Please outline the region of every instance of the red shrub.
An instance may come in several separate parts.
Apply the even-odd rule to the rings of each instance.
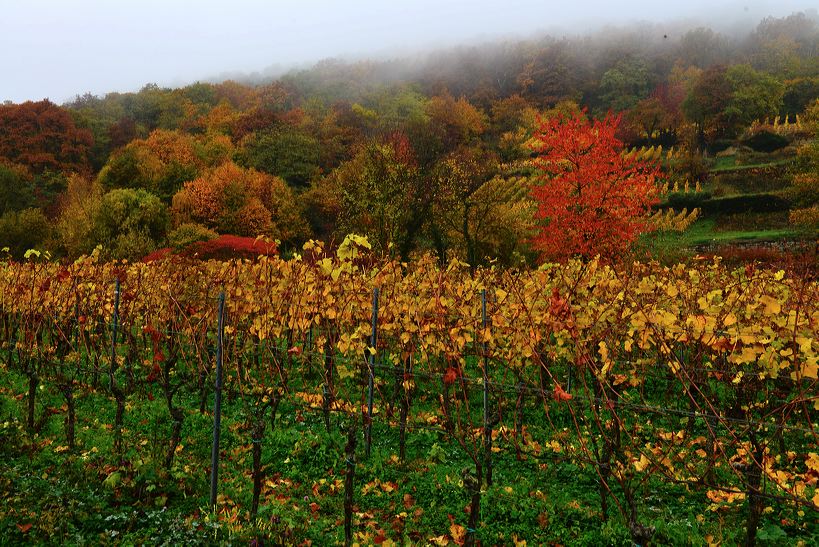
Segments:
[[[214,239],[193,243],[178,253],[182,256],[204,260],[254,259],[261,255],[266,256],[274,256],[278,254],[278,249],[276,243],[253,238],[230,235],[222,235]],[[155,251],[143,258],[143,263],[167,258],[173,255],[173,250],[169,248],[163,248]]]

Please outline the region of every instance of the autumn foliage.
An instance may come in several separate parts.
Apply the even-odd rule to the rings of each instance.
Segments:
[[[36,172],[47,170],[62,170],[68,172],[84,172],[88,170],[88,152],[93,143],[93,137],[89,131],[77,127],[69,112],[47,100],[35,102],[29,101],[18,105],[14,104],[0,105],[0,156],[10,162],[23,165]]]
[[[538,204],[536,218],[544,222],[532,243],[544,258],[563,259],[572,256],[592,257],[598,255],[609,258],[622,254],[642,231],[647,229],[646,214],[658,198],[658,167],[640,159],[621,154],[623,144],[615,136],[621,117],[609,115],[601,120],[589,120],[582,114],[574,114],[568,117],[562,116],[542,121],[535,137],[539,157],[536,164],[542,174],[532,188],[532,196]]]
[[[187,183],[173,198],[173,213],[177,223],[195,222],[223,233],[252,237],[263,234],[283,240],[301,237],[308,228],[295,203],[293,193],[282,179],[251,169],[245,169],[228,162]]]
[[[207,260],[254,259],[260,256],[276,256],[278,252],[277,245],[273,242],[258,238],[244,237],[228,235],[223,235],[211,240],[194,242],[179,252],[183,256]],[[143,258],[143,262],[150,262],[170,257],[174,254],[172,248],[164,248],[153,252]]]

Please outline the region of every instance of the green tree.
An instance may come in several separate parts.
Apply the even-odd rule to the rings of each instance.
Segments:
[[[10,254],[17,259],[21,259],[26,251],[30,249],[45,250],[51,238],[52,231],[51,224],[41,210],[36,208],[29,208],[18,211],[9,211],[0,217],[0,247],[9,247]]]
[[[102,245],[104,254],[113,258],[139,258],[148,254],[163,242],[167,231],[169,218],[167,209],[159,198],[142,189],[117,189],[109,192],[102,197],[100,204],[92,218],[94,243]]]
[[[341,210],[338,227],[340,237],[350,232],[366,235],[374,248],[386,253],[400,255],[404,260],[414,250],[437,193],[429,180],[424,177],[408,151],[408,141],[399,135],[390,142],[371,141],[351,160],[342,164],[332,175],[340,193]]]
[[[318,166],[320,158],[320,144],[318,140],[310,135],[298,130],[287,129],[283,130],[256,133],[246,139],[238,158],[244,166],[253,168],[282,178],[289,184],[295,186],[305,186],[318,174],[319,170]]]
[[[687,31],[681,38],[676,53],[678,58],[683,64],[696,66],[702,69],[706,69],[718,63],[724,62],[728,54],[726,40],[723,36],[709,28],[701,27]]]
[[[782,106],[785,88],[784,84],[771,75],[756,71],[749,65],[733,65],[726,72],[726,77],[731,89],[730,98],[724,110],[727,121],[735,132],[750,125],[754,120],[776,116]]]
[[[15,168],[0,163],[0,216],[8,212],[17,211],[30,207],[34,204],[35,198],[32,187],[25,179],[23,170],[19,168]]]
[[[615,66],[604,73],[600,83],[600,96],[607,108],[620,112],[633,108],[640,100],[647,97],[650,89],[649,71],[645,62],[639,59],[627,58],[617,62]]]

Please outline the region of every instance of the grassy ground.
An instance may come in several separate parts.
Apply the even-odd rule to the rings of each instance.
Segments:
[[[645,237],[642,242],[647,253],[667,261],[684,260],[696,254],[696,249],[708,246],[719,255],[719,249],[738,244],[761,243],[770,241],[795,240],[803,238],[803,234],[791,227],[787,219],[787,211],[772,213],[753,213],[717,215],[701,218],[683,233],[668,233],[656,234]],[[703,190],[722,197],[736,196],[765,191],[782,192],[781,186],[789,184],[789,177],[760,180],[743,178],[742,172],[750,169],[786,166],[794,161],[776,153],[771,155],[760,154],[752,164],[741,164],[734,155],[715,158],[710,171],[713,176],[703,186]],[[723,181],[725,177],[733,177],[730,184]]]
[[[685,260],[697,254],[697,249],[707,245],[713,252],[720,254],[718,249],[737,244],[759,243],[785,240],[789,241],[799,239],[803,235],[791,228],[753,229],[742,230],[720,229],[718,219],[707,218],[698,220],[683,233],[671,232],[652,234],[643,238],[642,244],[650,255],[666,261],[676,261]]]
[[[681,235],[679,242],[687,246],[705,245],[714,243],[766,241],[773,241],[798,237],[798,231],[788,228],[746,230],[718,230],[718,222],[714,219],[702,219]]]
[[[711,169],[711,173],[719,173],[727,171],[736,171],[772,167],[776,167],[790,164],[791,160],[787,159],[749,164],[738,164],[735,156],[728,156],[716,158],[714,165]]]
[[[334,416],[331,432],[326,432],[321,414],[286,402],[280,408],[275,430],[264,437],[262,459],[266,474],[258,520],[250,523],[247,513],[251,502],[249,408],[243,400],[227,398],[224,406],[218,518],[207,509],[212,416],[198,412],[195,398],[187,399],[182,444],[169,471],[161,464],[169,429],[167,412],[159,397],[131,397],[126,413],[125,463],[115,466],[112,456],[113,405],[102,391],[90,390],[78,399],[78,447],[73,453],[64,446],[62,399],[50,386],[39,390],[38,417],[55,412],[42,422],[41,433],[29,438],[22,424],[26,402],[26,378],[0,369],[0,536],[4,544],[58,543],[75,544],[247,544],[248,540],[277,544],[340,544],[343,540],[344,429],[349,418]],[[409,433],[406,464],[398,461],[398,430],[376,419],[373,434],[373,453],[366,461],[359,441],[355,481],[355,531],[358,544],[455,544],[463,541],[468,519],[469,494],[463,483],[473,465],[464,448],[441,432],[420,428]],[[499,435],[494,456],[494,484],[484,489],[477,538],[484,544],[573,545],[632,545],[624,519],[611,507],[608,521],[602,520],[595,471],[564,458],[560,450],[536,452],[524,446],[522,458],[516,458],[513,442]],[[642,487],[639,506],[640,520],[656,528],[655,543],[676,545],[737,544],[743,539],[744,503],[712,504],[703,491],[651,479]],[[759,536],[762,545],[813,544],[819,540],[817,520],[798,515],[793,507],[766,508]],[[547,427],[541,405],[531,400],[524,413],[532,437],[545,444]],[[415,405],[420,421],[438,400],[421,397]],[[568,416],[552,413],[550,428],[572,427]],[[668,428],[685,427],[681,420],[671,418]]]

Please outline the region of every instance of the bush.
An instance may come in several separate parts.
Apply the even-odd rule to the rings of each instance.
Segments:
[[[785,137],[769,131],[760,131],[743,141],[743,144],[749,147],[755,151],[769,153],[784,148],[790,144],[789,140]]]
[[[775,194],[764,193],[760,194],[751,194],[706,200],[702,202],[700,206],[704,214],[709,215],[717,215],[736,214],[749,212],[762,213],[771,213],[781,211],[788,211],[791,207],[791,202],[784,198]]]
[[[717,186],[730,187],[744,193],[756,193],[776,191],[787,187],[790,182],[785,166],[767,166],[763,167],[742,168],[713,175],[711,179]]]
[[[183,254],[196,257],[204,260],[211,259],[221,260],[240,259],[254,259],[261,255],[272,256],[278,253],[276,244],[262,239],[229,235],[222,235],[214,239],[194,243],[184,250]]]
[[[0,247],[9,247],[9,252],[14,258],[21,259],[27,250],[32,249],[44,250],[44,244],[51,238],[51,226],[48,220],[40,209],[29,208],[18,212],[13,211],[5,213],[0,219]]]
[[[819,231],[819,205],[814,205],[813,207],[798,209],[791,211],[789,218],[791,223],[798,227],[807,231]]]
[[[166,208],[159,198],[145,190],[117,189],[107,193],[103,196],[99,207],[93,217],[93,235],[96,242],[102,244],[107,255],[113,258],[134,258],[141,257],[153,250],[165,238],[168,222],[168,214]]]
[[[178,250],[183,249],[195,243],[207,241],[217,238],[218,234],[202,225],[197,223],[183,223],[168,235],[168,242],[170,246]]]
[[[682,193],[679,192],[675,193],[670,193],[667,198],[667,206],[677,210],[685,209],[692,210],[695,208],[701,208],[704,202],[710,200],[712,195],[708,192]]]
[[[717,154],[727,149],[733,145],[734,141],[730,139],[716,139],[710,148],[711,153]]]

